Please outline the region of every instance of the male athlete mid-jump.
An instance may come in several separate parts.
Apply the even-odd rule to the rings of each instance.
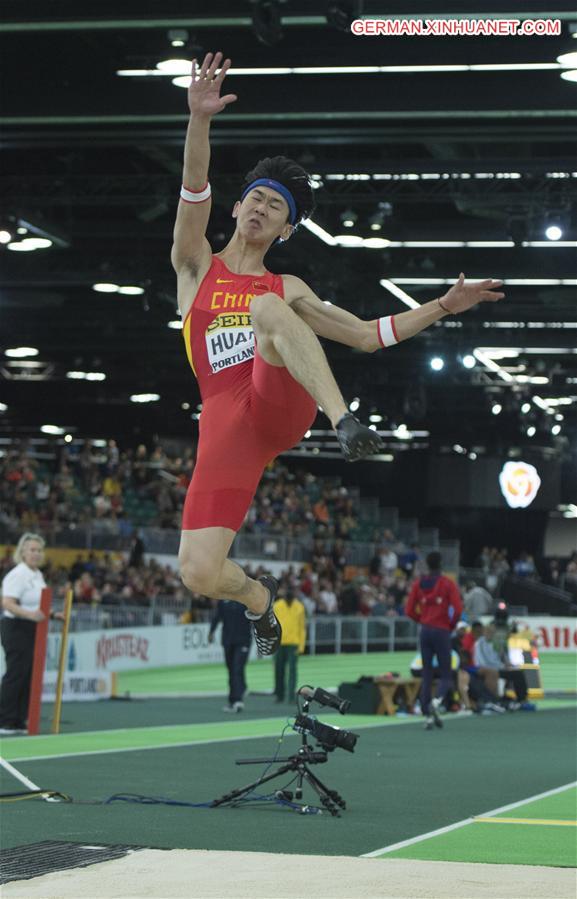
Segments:
[[[312,424],[320,406],[332,424],[346,460],[356,461],[381,447],[380,437],[350,414],[316,335],[370,352],[408,339],[444,316],[465,311],[483,300],[496,301],[505,295],[492,291],[503,283],[489,280],[466,286],[463,275],[444,296],[405,313],[366,322],[337,306],[324,304],[306,283],[296,276],[271,274],[264,266],[264,257],[273,243],[288,240],[301,220],[311,214],[314,205],[309,176],[299,165],[283,156],[263,159],[247,174],[231,213],[237,224],[232,238],[221,252],[214,255],[205,235],[211,208],[208,174],[210,153],[209,134],[211,118],[237,99],[234,94],[219,95],[231,61],[219,53],[206,55],[199,69],[194,60],[188,98],[190,117],[185,143],[183,184],[176,220],[171,258],[177,276],[179,304],[188,359],[199,384],[203,403],[196,465],[185,501],[179,559],[182,579],[189,589],[212,598],[237,600],[246,606],[260,654],[273,654],[279,646],[281,630],[272,610],[278,587],[274,577],[249,578],[240,566],[226,557],[243,521],[266,465],[277,455],[298,443]]]

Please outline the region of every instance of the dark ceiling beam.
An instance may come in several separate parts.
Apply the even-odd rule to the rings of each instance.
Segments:
[[[577,123],[530,120],[526,122],[514,121],[497,125],[485,124],[477,126],[472,122],[461,125],[445,125],[420,123],[416,128],[412,123],[401,126],[380,125],[373,127],[334,127],[318,124],[313,134],[308,126],[264,128],[259,127],[257,135],[253,128],[215,128],[211,134],[211,146],[252,146],[257,142],[261,145],[352,146],[418,143],[426,143],[431,140],[448,144],[452,142],[476,145],[502,143],[515,144],[564,142],[577,139]],[[60,130],[56,123],[53,131],[40,131],[36,129],[14,130],[4,122],[4,130],[0,140],[0,149],[22,149],[42,147],[51,148],[141,146],[146,143],[162,146],[183,146],[187,119],[182,117],[182,127],[177,129],[153,130],[118,129],[104,128],[97,130]]]
[[[542,164],[538,163],[538,172],[519,164],[515,169],[533,175],[530,179],[511,180],[504,178],[462,180],[458,179],[418,180],[325,181],[322,191],[315,192],[317,206],[339,205],[346,201],[372,204],[385,193],[388,199],[406,203],[473,201],[482,205],[493,203],[527,206],[537,201],[563,203],[577,198],[577,178],[557,179],[544,177]],[[39,176],[0,176],[0,195],[5,209],[12,207],[48,207],[149,206],[156,201],[173,199],[178,175],[99,175],[87,179],[83,176],[59,174],[51,177]],[[214,172],[216,199],[236,199],[238,192],[239,174],[219,173],[217,167]],[[547,171],[572,171],[571,160],[556,160]],[[463,166],[461,170],[504,171],[479,160],[476,165]],[[413,172],[432,170],[431,166],[415,163]],[[317,161],[310,168],[322,172],[328,165]],[[362,165],[363,171],[370,173],[376,167]],[[388,167],[381,163],[380,169]]]
[[[151,30],[179,28],[248,28],[252,27],[252,18],[244,16],[232,16],[204,17],[172,17],[139,19],[135,18],[82,20],[7,22],[0,23],[0,33],[39,32],[102,31],[137,30]],[[282,25],[288,27],[308,27],[327,26],[326,16],[282,16]],[[527,17],[537,17],[533,14]],[[560,18],[562,14],[554,16]]]
[[[480,110],[473,108],[458,110],[422,110],[396,111],[384,109],[380,110],[353,110],[294,112],[227,113],[226,122],[302,122],[361,121],[410,121],[423,120],[431,122],[442,120],[496,120],[503,121],[563,119],[577,119],[577,109],[530,109]],[[133,124],[145,123],[158,125],[176,123],[187,123],[190,117],[185,114],[125,114],[121,115],[94,115],[0,116],[0,126],[48,125]]]
[[[241,28],[252,27],[252,18],[247,16],[194,16],[188,17],[138,18],[93,19],[25,21],[5,21],[0,24],[0,33],[93,31],[146,30],[173,28]],[[538,19],[545,18],[573,21],[577,18],[574,12],[561,10],[533,11],[517,9],[511,12],[485,10],[475,12],[466,11],[466,19]],[[383,13],[377,10],[375,4],[375,10],[369,14],[369,10],[365,9],[365,18],[370,17],[381,19],[436,19],[443,20],[456,18],[465,14],[445,11],[416,11],[408,13]],[[284,27],[327,27],[326,15],[288,15],[280,17]]]

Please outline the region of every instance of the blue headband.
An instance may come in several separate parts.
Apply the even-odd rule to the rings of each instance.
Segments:
[[[297,210],[294,198],[290,191],[281,183],[273,179],[261,178],[252,182],[246,187],[241,196],[241,203],[244,199],[248,192],[259,186],[266,186],[282,195],[289,207],[290,215],[290,224],[295,226],[297,218]]]

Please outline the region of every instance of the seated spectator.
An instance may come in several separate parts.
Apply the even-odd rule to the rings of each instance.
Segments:
[[[360,603],[360,591],[353,582],[349,582],[342,589],[338,597],[338,603],[342,615],[349,616],[354,616],[359,613]]]
[[[369,584],[362,584],[360,588],[357,614],[365,616],[371,615],[371,611],[377,600],[377,592],[375,587]]]
[[[573,553],[567,564],[564,577],[564,585],[567,590],[574,592],[577,588],[577,553]]]
[[[417,543],[411,543],[410,548],[401,552],[399,556],[399,568],[405,573],[407,577],[411,577],[413,573],[416,564],[422,557]]]
[[[396,570],[398,566],[398,558],[396,553],[395,553],[390,545],[385,544],[380,551],[380,572],[381,576],[388,575],[392,575]]]
[[[519,577],[533,578],[536,574],[535,564],[532,556],[525,552],[521,552],[517,559],[513,562],[513,571],[516,576]]]
[[[380,591],[377,595],[375,604],[372,606],[371,613],[371,617],[386,617],[389,610],[388,598],[386,593],[384,591]]]
[[[323,579],[319,586],[319,606],[318,611],[327,614],[337,614],[338,610],[337,596],[331,586],[329,579]]]
[[[465,621],[460,621],[457,626],[452,642],[453,649],[459,654],[459,668],[457,672],[457,686],[462,708],[479,712],[489,705],[489,711],[498,711],[494,706],[496,696],[488,691],[485,687],[478,668],[475,664],[475,645],[477,641],[484,633],[484,627],[481,621],[474,621],[469,629]]]
[[[346,550],[343,540],[335,540],[331,554],[331,559],[333,566],[336,571],[343,571],[347,563]]]
[[[513,686],[518,702],[522,707],[530,708],[531,704],[526,703],[527,695],[527,687],[524,672],[513,667],[510,663],[507,651],[507,635],[502,628],[497,628],[494,622],[484,628],[484,634],[475,642],[474,660],[479,672],[491,694],[498,698],[498,683],[500,677],[507,683]]]
[[[74,602],[79,605],[87,605],[100,601],[100,596],[99,592],[95,586],[91,574],[85,571],[75,583],[73,587],[74,595]]]
[[[139,532],[134,537],[131,545],[128,563],[130,567],[138,568],[143,564],[144,560],[145,545]]]
[[[547,559],[545,564],[544,581],[545,584],[559,588],[561,585],[562,574],[560,560],[555,558]]]
[[[403,600],[399,600],[389,591],[386,596],[386,607],[387,605],[386,617],[397,617],[404,616],[404,604]]]
[[[388,593],[394,598],[396,606],[401,610],[398,614],[403,614],[404,607],[409,590],[409,584],[406,576],[404,573],[396,576],[392,584],[388,588]]]
[[[490,593],[484,587],[477,585],[475,581],[469,581],[466,586],[466,591],[463,596],[465,611],[470,620],[474,620],[491,613],[494,605],[494,600]]]

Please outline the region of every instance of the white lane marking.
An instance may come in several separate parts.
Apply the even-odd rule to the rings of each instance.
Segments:
[[[12,761],[22,763],[30,761],[48,760],[84,756],[128,752],[187,747],[217,743],[234,742],[246,740],[268,739],[278,737],[278,729],[266,734],[248,735],[239,736],[233,735],[201,740],[192,739],[184,742],[147,745],[95,750],[90,750],[67,753],[19,757],[15,757]],[[376,728],[386,726],[391,726],[394,722],[385,720],[380,722],[351,725],[356,729]],[[404,720],[396,723],[397,726],[402,725],[423,723],[421,718],[417,720]],[[77,736],[86,733],[106,734],[106,731],[96,731],[94,732],[78,732],[73,735]],[[126,733],[131,729],[124,729],[120,731],[111,731],[108,733]],[[295,733],[290,732],[285,735],[285,738],[299,736]],[[167,729],[174,727],[182,727],[182,725],[167,725]],[[258,721],[263,719],[253,719]]]
[[[40,788],[14,767],[10,763],[0,756],[0,765],[11,774],[14,778],[18,780],[31,791],[39,791]]]
[[[381,856],[431,838],[454,830],[473,823],[475,819],[471,817],[442,828],[408,839],[362,855],[367,858]],[[498,814],[565,791],[577,786],[577,780],[565,785],[486,812],[474,817],[492,817]]]

